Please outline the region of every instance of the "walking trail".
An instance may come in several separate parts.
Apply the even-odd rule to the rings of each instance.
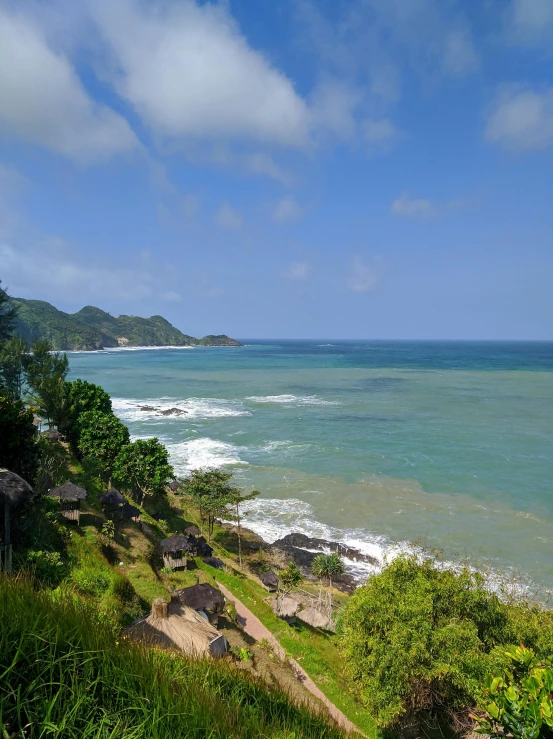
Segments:
[[[277,639],[247,607],[232,593],[222,584],[218,582],[218,587],[227,599],[234,601],[236,609],[238,622],[244,631],[257,641],[265,639],[272,645],[275,654],[283,661],[287,659],[285,650]],[[317,698],[325,704],[335,721],[349,732],[362,733],[324,694],[294,659],[288,657],[288,661],[291,665],[299,682]]]

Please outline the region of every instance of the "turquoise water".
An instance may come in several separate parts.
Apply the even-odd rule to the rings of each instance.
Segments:
[[[169,448],[175,469],[182,474],[194,467],[228,465],[244,487],[260,489],[261,497],[251,505],[248,525],[270,540],[292,530],[346,541],[382,558],[418,542],[443,548],[450,559],[468,558],[479,565],[488,564],[496,570],[509,570],[547,589],[553,589],[553,343],[387,342],[249,342],[242,348],[123,350],[70,354],[71,374],[102,385],[112,396],[115,410],[136,437],[158,436]],[[161,410],[177,406],[188,412],[182,417],[163,417],[159,411],[140,411],[140,405],[152,405]]]

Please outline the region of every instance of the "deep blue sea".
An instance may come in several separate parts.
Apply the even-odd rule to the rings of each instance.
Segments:
[[[418,543],[442,548],[451,561],[467,560],[553,591],[553,342],[436,342],[330,341],[245,341],[246,346],[182,349],[116,350],[70,354],[71,374],[102,385],[112,396],[114,409],[135,437],[157,436],[168,446],[176,471],[219,465],[231,468],[241,486],[261,490],[261,496],[252,504],[247,524],[270,541],[291,530],[346,541],[383,560]],[[176,407],[188,412],[182,417],[163,417],[160,410]],[[139,410],[146,404],[159,410]]]

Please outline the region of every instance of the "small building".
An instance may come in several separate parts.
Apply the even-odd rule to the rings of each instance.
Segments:
[[[295,623],[297,614],[300,608],[300,603],[288,595],[283,594],[278,596],[272,601],[271,606],[276,615],[291,624]]]
[[[99,496],[99,501],[102,506],[107,517],[113,519],[121,517],[122,509],[126,502],[125,497],[117,490],[112,488]]]
[[[42,436],[46,438],[49,441],[61,441],[65,440],[65,436],[57,429],[52,427],[42,432]]]
[[[72,481],[67,481],[62,485],[52,489],[48,492],[48,496],[59,499],[60,507],[62,515],[67,519],[80,523],[80,509],[81,501],[86,499],[87,495],[86,489],[76,485]]]
[[[186,528],[185,527],[184,534],[187,536],[192,536],[197,537],[201,536],[201,531],[198,526],[194,525],[191,525]]]
[[[260,574],[260,579],[265,588],[270,592],[274,592],[278,589],[279,583],[279,579],[275,572],[271,570],[269,570]]]
[[[198,612],[205,614],[211,624],[217,625],[219,616],[223,611],[225,606],[226,600],[223,594],[219,590],[208,583],[201,583],[194,586],[179,590],[174,594],[174,598],[178,600],[181,604],[191,608]]]
[[[201,658],[222,656],[228,651],[228,644],[225,636],[221,634],[206,620],[193,609],[181,603],[178,599],[172,598],[170,604],[162,599],[153,600],[151,612],[128,627],[127,632],[131,638],[139,639],[150,646],[178,649],[191,657]]]
[[[167,486],[172,492],[178,492],[182,485],[182,483],[177,480],[172,480],[174,481],[169,482]]]
[[[3,530],[0,530],[0,534],[2,537],[0,544],[0,570],[3,569],[11,575],[12,563],[11,522],[11,516],[12,510],[22,505],[33,498],[34,492],[30,485],[22,478],[18,475],[4,468],[0,468],[0,505],[0,518],[3,513]]]
[[[204,557],[202,561],[206,564],[217,569],[223,569],[225,565],[223,561],[219,557],[210,556],[208,557]]]
[[[329,617],[314,607],[310,607],[306,609],[298,612],[297,618],[315,628],[329,629]]]
[[[127,502],[125,502],[121,510],[123,518],[128,519],[126,520],[131,520],[136,523],[138,522],[141,514],[140,510]]]
[[[191,546],[195,553],[194,556],[208,557],[212,556],[213,552],[213,548],[209,545],[204,537],[189,536],[188,540]]]
[[[195,556],[195,551],[188,538],[182,535],[175,535],[161,541],[160,545],[162,552],[164,566],[172,569],[187,568],[188,557]]]

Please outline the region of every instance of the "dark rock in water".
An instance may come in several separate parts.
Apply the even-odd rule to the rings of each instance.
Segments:
[[[187,414],[187,411],[174,407],[173,408],[167,409],[160,412],[160,415],[165,416],[178,416]]]
[[[160,410],[156,407],[150,406],[141,406],[139,409],[140,411],[147,412],[155,411]]]
[[[338,542],[329,541],[322,539],[309,537],[300,533],[292,533],[274,542],[273,546],[281,549],[290,546],[305,549],[313,549],[324,552],[329,550],[354,561],[361,562],[366,562],[375,565],[379,564],[377,559],[358,550]]]

